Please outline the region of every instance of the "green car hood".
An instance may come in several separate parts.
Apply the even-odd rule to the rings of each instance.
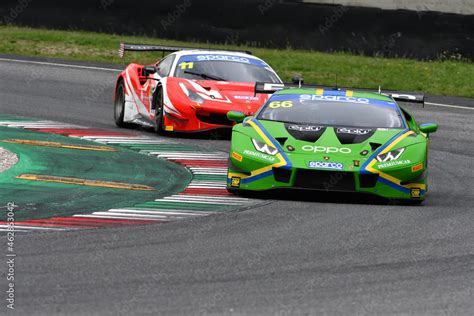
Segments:
[[[346,149],[350,149],[351,153],[356,155],[366,149],[370,153],[388,142],[403,131],[403,129],[365,129],[360,129],[333,127],[325,127],[318,131],[301,131],[302,125],[294,124],[287,124],[279,122],[264,121],[260,121],[261,124],[269,134],[281,144],[284,151],[288,153],[301,154],[314,154],[314,151],[309,150],[310,146],[317,146],[329,148]],[[400,146],[405,146],[416,142],[413,136],[411,139],[407,139],[400,144]],[[338,155],[338,152],[332,152],[333,155]],[[343,154],[349,151],[343,150]],[[322,152],[320,148],[317,152]],[[367,133],[360,135],[356,134]],[[334,149],[328,151],[334,151]]]
[[[258,125],[262,126],[264,134],[269,135],[272,139],[277,142],[287,155],[289,159],[301,166],[307,165],[309,161],[324,161],[324,160],[341,162],[348,166],[355,160],[359,161],[361,165],[382,147],[399,135],[403,134],[406,129],[389,129],[375,128],[365,135],[345,135],[339,130],[338,132],[339,127],[327,127],[315,133],[311,132],[308,133],[291,130],[287,123],[259,120]],[[404,138],[394,146],[391,150],[403,147],[412,147],[414,152],[424,152],[420,149],[426,145],[426,138],[420,134],[415,133]],[[244,123],[234,127],[234,131],[258,140],[264,140],[261,134],[248,123]],[[420,144],[420,148],[411,146]],[[351,130],[348,132],[361,132]],[[298,124],[294,124],[298,129]]]

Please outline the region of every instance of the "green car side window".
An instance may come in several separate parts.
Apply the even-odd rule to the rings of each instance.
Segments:
[[[405,119],[409,128],[410,129],[414,131],[418,132],[418,127],[415,120],[414,119],[407,111],[400,107],[400,108]]]

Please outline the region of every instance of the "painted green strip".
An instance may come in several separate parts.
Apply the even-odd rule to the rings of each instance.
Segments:
[[[61,177],[45,175],[23,174],[16,177],[18,179],[34,181],[47,182],[62,183],[67,184],[88,186],[97,187],[119,189],[131,190],[144,191],[153,191],[156,190],[152,187],[140,184],[133,184],[120,182],[116,182],[96,180],[78,178],[68,177]]]
[[[17,221],[62,216],[70,216],[74,214],[84,214],[116,208],[122,208],[146,201],[151,201],[183,191],[192,179],[191,173],[184,168],[173,163],[123,148],[112,146],[110,147],[119,148],[120,152],[111,152],[76,150],[71,155],[71,151],[55,147],[31,146],[9,143],[1,143],[1,146],[18,155],[20,161],[9,170],[0,174],[0,195],[5,197],[19,205],[15,213]],[[142,184],[157,189],[152,191],[122,190],[112,188],[65,184],[66,183],[45,182],[16,179],[20,174],[48,175],[105,181]],[[0,141],[6,139],[24,139],[72,144],[80,146],[95,145],[90,141],[53,134],[35,132],[18,128],[0,127]]]
[[[26,145],[36,146],[53,147],[58,148],[73,149],[82,150],[103,151],[114,152],[118,150],[111,147],[106,146],[86,145],[79,145],[67,144],[56,142],[43,141],[23,139],[9,139],[7,140],[3,140],[3,142],[10,143]]]

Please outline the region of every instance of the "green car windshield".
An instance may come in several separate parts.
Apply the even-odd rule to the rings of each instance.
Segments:
[[[261,110],[257,118],[261,120],[274,121],[297,124],[301,124],[331,126],[344,126],[378,128],[405,128],[405,123],[398,107],[394,102],[362,98],[356,98],[341,96],[294,95],[274,95]]]

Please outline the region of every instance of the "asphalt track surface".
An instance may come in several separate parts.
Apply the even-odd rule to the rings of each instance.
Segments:
[[[245,211],[164,224],[74,232],[57,232],[16,236],[16,313],[21,314],[110,314],[273,314],[282,315],[305,314],[474,314],[474,213],[473,170],[474,100],[431,97],[430,102],[464,106],[469,108],[407,105],[419,122],[436,121],[441,129],[431,137],[430,168],[430,194],[424,206],[418,207],[384,204],[357,196],[335,195],[327,197],[316,194],[272,197],[267,205]],[[0,61],[0,113],[20,115],[114,129],[111,98],[116,73],[108,71]],[[208,135],[194,138],[172,137],[176,141],[196,143],[209,148],[227,150],[230,141],[210,139],[215,137]],[[3,263],[1,288],[6,289],[5,267]],[[6,311],[6,301],[2,298],[1,314]],[[6,238],[2,237],[2,249],[6,249]],[[1,196],[3,203],[8,197]]]

